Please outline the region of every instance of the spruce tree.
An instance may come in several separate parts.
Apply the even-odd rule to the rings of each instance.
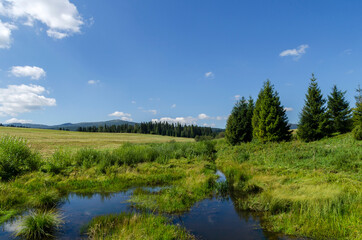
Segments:
[[[285,112],[284,108],[281,104],[278,94],[274,89],[269,80],[267,80],[264,85],[259,94],[255,106],[252,119],[253,136],[261,142],[290,140],[291,136],[290,127],[288,123],[288,119]]]
[[[307,142],[312,141],[318,140],[324,137],[329,135],[330,129],[330,125],[326,111],[325,103],[326,101],[323,96],[319,87],[318,88],[317,80],[314,76],[313,73],[306,97],[305,104],[300,115],[300,121],[298,125],[297,136],[302,140]]]
[[[345,92],[338,90],[336,85],[334,85],[334,86],[331,93],[328,97],[328,116],[330,120],[331,128],[333,132],[345,133],[351,131],[352,125],[351,114],[351,110],[348,103],[345,98]]]
[[[227,140],[230,144],[235,145],[242,142],[248,142],[252,140],[252,125],[251,123],[254,106],[253,100],[251,96],[248,102],[243,96],[242,99],[236,103],[233,109],[231,114],[228,119],[226,129],[225,135]]]
[[[354,125],[353,134],[354,138],[358,140],[362,140],[362,90],[359,85],[358,89],[356,89],[357,93],[357,96],[355,97],[356,101],[356,106],[353,111],[353,115]]]

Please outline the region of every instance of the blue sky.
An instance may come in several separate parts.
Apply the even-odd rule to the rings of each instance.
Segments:
[[[0,0],[0,122],[27,122],[49,124],[72,122],[109,120],[118,118],[138,122],[155,119],[220,127],[225,127],[226,119],[238,97],[251,95],[255,100],[264,81],[269,78],[279,93],[282,103],[288,110],[287,114],[291,123],[297,123],[312,71],[316,76],[325,97],[334,84],[347,92],[346,97],[354,107],[355,90],[362,79],[362,1],[236,1],[154,0],[150,1],[134,0],[110,1],[88,0]]]

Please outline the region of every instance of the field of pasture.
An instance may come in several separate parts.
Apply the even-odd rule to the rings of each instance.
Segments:
[[[50,156],[56,149],[62,148],[70,150],[74,150],[87,147],[98,149],[113,149],[119,147],[120,144],[129,143],[164,143],[172,141],[181,142],[192,142],[195,140],[188,138],[172,137],[156,135],[146,134],[118,133],[101,133],[83,132],[65,131],[41,129],[20,128],[8,127],[0,127],[0,137],[7,135],[21,137],[27,140],[31,147],[33,149],[40,152],[44,156]]]

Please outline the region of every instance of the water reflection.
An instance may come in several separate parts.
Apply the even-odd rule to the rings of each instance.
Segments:
[[[238,208],[233,194],[225,194],[224,197],[216,196],[202,201],[194,205],[188,212],[178,215],[172,217],[173,223],[182,225],[195,235],[200,239],[226,239],[230,240],[235,239],[272,239],[288,239],[290,238],[265,231],[261,227],[262,216],[249,211],[242,211]],[[63,216],[65,222],[57,236],[58,239],[85,239],[86,235],[81,235],[82,228],[95,216],[117,213],[135,211],[127,201],[135,189],[131,189],[127,191],[115,193],[91,193],[72,193],[68,195],[58,209]],[[0,239],[10,239],[12,234],[18,223],[16,220],[3,224],[0,234]],[[163,189],[165,187],[155,187],[142,189],[155,193]],[[225,176],[218,170],[219,177],[218,182],[222,183],[226,181]]]

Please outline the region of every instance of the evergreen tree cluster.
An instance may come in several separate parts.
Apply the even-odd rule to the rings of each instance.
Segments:
[[[318,140],[324,137],[327,137],[334,133],[345,133],[352,130],[352,111],[349,106],[349,103],[346,101],[345,96],[346,92],[338,90],[337,86],[333,86],[331,94],[328,97],[328,101],[324,99],[313,73],[306,97],[305,104],[300,115],[300,122],[299,122],[297,134],[300,139],[307,142]]]
[[[228,119],[225,133],[226,139],[230,144],[235,145],[242,142],[248,142],[254,139],[261,142],[273,142],[286,141],[290,140],[292,135],[284,107],[281,104],[278,92],[274,90],[274,87],[268,79],[259,93],[255,106],[251,97],[247,102],[244,97],[236,103]],[[301,140],[306,142],[318,140],[335,133],[345,133],[351,131],[354,124],[354,135],[356,139],[362,140],[362,90],[357,88],[356,105],[353,111],[353,121],[352,118],[352,111],[345,97],[346,92],[338,89],[337,86],[333,86],[332,91],[328,97],[328,101],[324,98],[315,77],[312,73],[311,81],[306,95],[305,104],[300,115],[300,121],[298,125],[297,135]]]
[[[284,108],[281,104],[278,94],[274,89],[274,87],[268,79],[264,84],[264,85],[259,94],[255,106],[251,96],[247,102],[244,97],[236,103],[228,120],[225,134],[227,140],[230,144],[235,145],[241,142],[248,142],[255,139],[261,142],[289,140],[291,136],[290,127]]]
[[[197,136],[208,136],[215,137],[221,130],[213,129],[209,127],[202,127],[194,125],[183,125],[179,123],[175,124],[166,122],[147,122],[138,124],[131,125],[127,124],[119,125],[112,125],[110,126],[106,125],[102,126],[80,127],[76,130],[83,132],[97,132],[120,133],[132,133],[151,134],[167,136],[183,137],[190,138],[194,138]]]

